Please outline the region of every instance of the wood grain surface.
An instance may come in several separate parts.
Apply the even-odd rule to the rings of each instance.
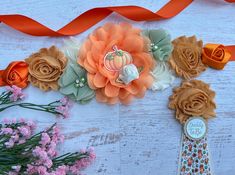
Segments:
[[[11,110],[5,111],[0,114],[0,120],[5,117],[20,117],[29,118],[37,121],[39,131],[57,121],[66,137],[65,143],[59,147],[61,153],[80,150],[80,148],[92,146],[96,149],[97,157],[96,162],[84,172],[88,175],[176,175],[178,162],[178,158],[180,147],[181,125],[175,120],[174,113],[167,108],[168,98],[172,92],[172,87],[162,92],[153,93],[152,91],[147,92],[145,98],[139,100],[135,100],[130,106],[117,105],[111,106],[97,103],[94,99],[89,105],[75,105],[72,110],[70,119],[65,120],[56,118],[52,115],[39,112],[34,112],[17,108]],[[114,14],[110,16],[89,30],[76,37],[80,40],[84,39],[92,30],[108,21],[115,22],[120,22],[127,21],[140,28],[163,28],[169,30],[173,38],[182,35],[195,35],[199,38],[203,39],[204,43],[211,42],[227,44],[235,44],[235,5],[226,3],[222,0],[195,0],[191,5],[180,14],[174,18],[169,20],[154,22],[133,22]],[[234,105],[235,99],[235,62],[230,62],[223,71],[218,71],[209,69],[197,78],[210,84],[212,88],[216,91],[217,115],[215,119],[209,121],[209,129],[208,136],[212,168],[215,175],[235,175],[235,109]],[[0,14],[10,14],[17,13],[29,16],[54,29],[58,29],[83,12],[93,7],[116,5],[139,5],[155,11],[167,2],[167,0],[68,0],[33,0],[17,1],[5,0],[0,2]],[[18,32],[0,23],[0,68],[5,68],[12,60],[22,60],[32,53],[43,47],[54,45],[61,47],[64,38],[36,37],[29,36]],[[58,92],[51,92],[45,93],[31,86],[24,91],[28,94],[26,101],[41,103],[46,103],[62,97]],[[177,79],[173,86],[178,86],[181,80]],[[4,91],[2,87],[0,91]]]

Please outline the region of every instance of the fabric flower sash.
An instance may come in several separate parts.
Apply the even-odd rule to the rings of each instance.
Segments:
[[[201,74],[209,67],[217,69],[223,69],[229,60],[235,60],[235,52],[228,46],[224,46],[220,44],[204,44],[194,36],[189,37],[185,36],[178,37],[172,41],[169,32],[162,29],[154,29],[142,30],[127,23],[113,24],[115,23],[108,23],[96,29],[87,37],[83,43],[78,42],[73,38],[66,40],[64,45],[61,50],[55,46],[48,48],[43,48],[31,55],[23,61],[14,61],[4,70],[0,70],[0,86],[10,86],[14,85],[25,89],[29,83],[38,88],[44,91],[48,91],[52,90],[60,92],[74,101],[83,104],[87,103],[95,97],[98,102],[110,104],[122,103],[126,105],[131,103],[136,98],[143,98],[147,90],[150,89],[154,91],[163,90],[172,85],[176,76],[182,77],[183,79],[190,80],[197,77]],[[205,96],[197,90],[194,95],[198,94],[204,100]],[[178,116],[184,121],[186,116],[182,114]],[[185,99],[188,94],[184,94]],[[196,108],[200,106],[193,106]]]

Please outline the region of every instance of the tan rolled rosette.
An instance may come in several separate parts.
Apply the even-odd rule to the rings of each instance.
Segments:
[[[202,59],[203,63],[213,68],[218,69],[223,69],[224,67],[227,63],[231,57],[231,54],[223,45],[219,44],[206,44],[204,48],[203,47],[202,55]]]
[[[58,50],[55,46],[53,46],[49,48],[41,48],[39,52],[32,54],[29,58],[25,59],[29,66],[29,76],[28,80],[29,80],[31,84],[39,88],[44,91],[53,90],[58,90],[59,86],[58,85],[58,80],[63,72],[65,68],[67,63],[67,59],[62,52]]]
[[[173,94],[169,99],[169,108],[175,110],[176,112],[176,118],[181,122],[179,123],[184,123],[188,120],[187,119],[193,116],[200,116],[204,118],[204,119],[208,119],[215,116],[215,112],[214,111],[216,107],[214,100],[215,94],[215,92],[210,89],[208,84],[204,83],[203,81],[197,80],[192,80],[190,81],[186,81],[182,83],[180,87],[178,87],[173,90]]]
[[[203,43],[200,39],[198,42],[195,36],[189,37],[182,36],[172,41],[174,48],[171,56],[169,62],[171,66],[175,71],[177,75],[186,79],[190,79],[196,77],[202,72],[206,70],[206,66],[202,63],[201,56]]]

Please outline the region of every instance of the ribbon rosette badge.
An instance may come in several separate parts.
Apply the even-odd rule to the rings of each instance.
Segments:
[[[170,96],[169,108],[176,110],[176,119],[178,119],[181,124],[184,124],[184,131],[182,135],[182,139],[179,164],[180,164],[179,175],[192,174],[198,174],[209,175],[211,174],[210,169],[208,148],[206,135],[207,127],[206,120],[216,115],[215,114],[214,110],[216,106],[213,100],[215,95],[214,91],[210,89],[208,84],[198,80],[192,80],[183,82],[180,87],[175,88],[171,97]],[[201,116],[199,117],[192,117],[194,116]]]

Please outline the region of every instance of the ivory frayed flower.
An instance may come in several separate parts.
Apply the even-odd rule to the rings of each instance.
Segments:
[[[160,30],[148,30],[144,31],[144,33],[151,41],[150,47],[150,51],[153,55],[153,57],[157,60],[164,61],[168,60],[171,53],[173,49],[171,41],[171,37],[169,33],[166,31],[162,29],[158,29]]]
[[[186,81],[182,83],[180,87],[178,87],[173,90],[173,94],[169,99],[169,108],[175,110],[176,112],[176,118],[181,122],[179,123],[184,123],[188,120],[187,119],[193,116],[200,116],[204,118],[204,119],[208,119],[215,116],[215,112],[214,111],[216,107],[216,105],[214,101],[215,93],[215,92],[210,89],[208,84],[204,83],[203,81],[197,80],[192,80],[190,81]]]
[[[172,85],[175,79],[175,77],[172,72],[169,68],[169,65],[165,62],[159,62],[161,61],[157,62],[157,65],[151,73],[154,78],[154,81],[152,87],[150,88],[154,91],[160,90],[160,91],[165,89]]]
[[[206,70],[206,66],[203,64],[201,59],[203,42],[201,40],[199,41],[198,42],[195,36],[189,37],[182,36],[172,41],[174,48],[172,54],[170,58],[169,62],[171,66],[175,71],[177,75],[186,79],[190,79],[196,77],[202,72]]]
[[[44,91],[53,90],[58,90],[59,86],[58,85],[58,80],[63,72],[65,68],[67,63],[67,59],[62,52],[58,50],[55,46],[53,46],[49,48],[41,48],[39,52],[32,54],[29,58],[25,59],[29,66],[29,75],[28,79],[31,83],[33,85],[40,88],[40,89]]]
[[[108,23],[101,27],[100,27],[93,32],[84,43],[81,48],[79,54],[78,63],[87,70],[88,74],[87,75],[89,87],[96,90],[96,97],[97,101],[106,103],[110,104],[114,104],[119,101],[124,104],[129,104],[134,97],[138,98],[142,98],[144,95],[146,90],[151,87],[153,80],[150,72],[154,65],[154,61],[148,51],[147,45],[149,41],[146,37],[142,36],[140,29],[133,28],[130,24],[116,24]],[[127,84],[117,81],[121,70],[124,66],[129,64],[132,64],[136,66],[139,72],[139,78],[132,81]]]

